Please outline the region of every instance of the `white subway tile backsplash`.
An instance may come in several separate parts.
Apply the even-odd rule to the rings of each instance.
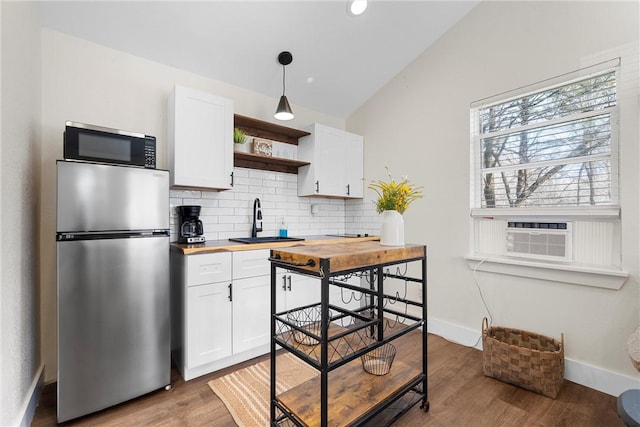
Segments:
[[[175,195],[175,197],[187,198],[191,197],[192,198],[200,198],[201,196],[201,191],[197,190],[178,190],[173,192]]]
[[[290,236],[295,236],[365,232],[376,235],[378,231],[361,231],[357,229],[362,224],[356,224],[350,216],[359,215],[362,209],[351,208],[352,201],[345,201],[341,199],[315,198],[297,197],[297,175],[277,172],[238,168],[234,168],[234,188],[227,191],[170,190],[171,221],[171,240],[177,240],[177,216],[176,207],[182,205],[202,205],[201,218],[207,240],[218,240],[233,237],[245,237],[250,234],[254,199],[260,197],[263,216],[263,236],[277,235],[281,218],[284,218]],[[311,204],[319,206],[318,214],[311,214]],[[347,227],[347,223],[353,224],[355,228]]]
[[[177,239],[177,214],[175,208],[181,205],[202,205],[201,217],[207,240],[216,240],[234,237],[245,237],[250,234],[254,199],[260,197],[263,216],[263,231],[260,235],[266,236],[277,234],[282,217],[286,222],[289,235],[296,236],[330,234],[355,233],[375,235],[379,234],[381,220],[380,215],[376,213],[374,202],[366,199],[351,200],[297,197],[297,175],[277,172],[238,168],[234,168],[234,189],[226,191],[171,190],[170,195],[172,240]],[[317,213],[311,214],[311,205],[317,206]]]

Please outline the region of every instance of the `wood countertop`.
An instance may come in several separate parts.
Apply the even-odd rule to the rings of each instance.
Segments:
[[[323,274],[321,270],[323,261],[330,270],[324,273],[333,273],[370,267],[376,265],[415,260],[426,257],[426,246],[422,245],[408,244],[401,246],[386,246],[380,245],[379,241],[356,241],[352,238],[345,241],[335,242],[331,244],[321,244],[310,246],[302,246],[286,248],[273,248],[271,257],[279,259],[279,263],[293,265],[299,268],[319,275]]]
[[[372,241],[379,242],[379,236],[356,237],[340,237],[324,235],[315,235],[311,236],[298,236],[306,240],[300,241],[276,242],[254,243],[250,244],[235,242],[227,240],[221,240],[209,241],[199,244],[183,244],[175,242],[171,243],[172,248],[185,255],[208,253],[265,249],[275,249],[295,247],[303,247],[315,245],[323,245],[341,243],[350,243]]]

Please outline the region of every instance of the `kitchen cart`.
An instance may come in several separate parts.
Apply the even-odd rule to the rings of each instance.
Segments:
[[[399,247],[382,246],[376,241],[293,247],[271,250],[271,365],[270,406],[272,426],[323,426],[389,425],[419,402],[424,412],[430,410],[427,395],[426,268],[426,247],[421,245],[407,245]],[[373,375],[364,371],[360,358],[389,345],[397,338],[421,327],[421,369],[403,363],[401,353],[397,356],[386,375]],[[320,283],[320,302],[299,307],[290,307],[278,312],[280,288],[287,284],[278,282],[277,267],[317,278],[310,286]],[[276,390],[277,374],[276,353],[278,346],[318,370],[319,374],[310,380],[282,393]],[[339,304],[330,302],[335,287],[364,296],[358,307],[345,308]],[[384,291],[386,279],[398,279],[420,288],[417,297]],[[363,285],[353,284],[348,278],[354,276],[361,277]],[[396,301],[414,309],[397,310]],[[396,327],[391,328],[389,318],[395,319]]]

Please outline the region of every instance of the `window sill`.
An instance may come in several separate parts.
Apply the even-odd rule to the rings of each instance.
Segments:
[[[551,207],[519,208],[475,208],[471,209],[471,217],[483,217],[496,218],[511,217],[515,218],[520,217],[551,217],[569,219],[586,217],[591,218],[616,219],[620,218],[620,206],[582,206],[580,207],[563,207],[565,208]]]
[[[616,290],[620,289],[628,277],[628,272],[622,270],[590,267],[529,261],[521,259],[502,257],[498,256],[484,257],[473,255],[464,256],[471,270],[487,272],[552,281]]]

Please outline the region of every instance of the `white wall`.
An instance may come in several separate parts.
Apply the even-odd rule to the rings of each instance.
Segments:
[[[464,260],[469,248],[469,110],[470,102],[578,69],[639,43],[639,2],[482,2],[347,120],[347,129],[365,136],[365,176],[370,179],[384,178],[385,164],[397,176],[407,174],[414,182],[425,186],[425,197],[415,203],[405,214],[407,240],[426,243],[428,247],[428,290],[430,319],[479,332],[484,311],[472,274]],[[617,291],[487,273],[478,273],[479,282],[494,316],[494,324],[526,329],[556,337],[564,332],[567,358],[580,364],[637,381],[639,377],[630,362],[625,349],[626,339],[640,322],[639,260],[638,149],[638,93],[623,114],[621,136],[622,267],[631,274],[623,288]],[[589,378],[582,378],[582,383],[590,385]],[[614,394],[615,386],[604,390]]]
[[[46,367],[46,381],[50,382],[56,378],[56,292],[55,227],[55,160],[62,158],[62,140],[65,121],[69,120],[147,133],[157,137],[159,168],[166,168],[166,121],[167,99],[174,84],[180,84],[234,100],[235,113],[264,120],[271,121],[277,100],[247,90],[143,59],[50,30],[42,29],[42,170],[41,229],[41,269],[40,280],[42,304],[41,313],[41,337],[42,357]],[[245,193],[188,193],[172,192],[172,204],[192,203],[202,198],[206,199],[207,208],[216,209],[230,198],[248,198],[259,197],[269,206],[268,195],[250,193]],[[313,121],[344,129],[344,120],[310,111],[294,104],[295,119],[286,125],[300,130]],[[220,234],[211,222],[209,239],[217,238]],[[341,206],[325,200],[326,206]],[[237,206],[241,211],[248,206]],[[265,208],[265,214],[274,215]]]
[[[40,120],[40,54],[39,31],[37,27],[37,13],[32,3],[10,2],[1,2],[1,83],[0,210],[1,223],[0,242],[0,360],[1,371],[0,388],[0,425],[16,425],[29,422],[34,409],[29,405],[41,372],[38,337],[39,297],[37,282],[38,254],[38,207],[39,179],[38,162],[40,154],[39,124]]]

